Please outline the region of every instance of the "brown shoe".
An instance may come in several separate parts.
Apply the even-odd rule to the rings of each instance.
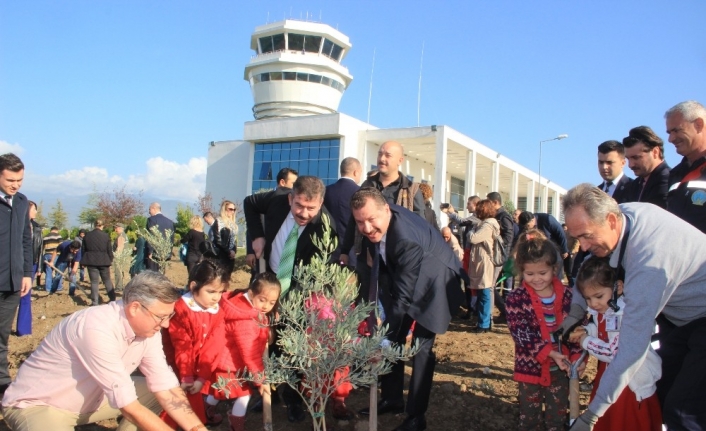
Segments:
[[[343,420],[348,421],[352,420],[354,416],[353,412],[349,410],[345,404],[344,398],[332,398],[332,409],[333,417],[338,420]]]

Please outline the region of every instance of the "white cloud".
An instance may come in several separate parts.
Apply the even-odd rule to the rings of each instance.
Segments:
[[[94,192],[110,191],[125,186],[127,192],[137,192],[142,191],[145,195],[186,201],[194,201],[205,189],[207,161],[205,157],[191,158],[185,165],[159,157],[146,160],[144,173],[132,174],[125,178],[118,175],[110,175],[109,169],[101,167],[84,167],[80,169],[73,169],[57,175],[44,176],[33,173],[27,172],[23,186],[23,192],[34,192],[75,195],[84,195]]]
[[[17,155],[21,155],[24,150],[19,144],[11,144],[5,141],[0,140],[0,154],[13,153]]]

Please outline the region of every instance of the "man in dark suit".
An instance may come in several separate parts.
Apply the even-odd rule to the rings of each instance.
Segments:
[[[95,221],[94,229],[86,234],[82,243],[81,256],[81,264],[88,268],[88,272],[91,285],[92,306],[100,305],[99,288],[99,277],[105,287],[110,301],[115,301],[116,297],[112,281],[110,275],[110,269],[113,259],[113,251],[111,243],[110,236],[102,230],[105,225],[101,219]]]
[[[281,298],[285,297],[290,290],[297,288],[295,269],[301,263],[306,266],[319,251],[312,241],[313,234],[320,238],[323,234],[324,225],[321,214],[329,215],[323,205],[325,186],[319,178],[312,176],[300,176],[294,183],[291,193],[283,194],[274,191],[251,195],[245,198],[243,207],[248,231],[253,239],[252,246],[256,259],[264,255],[267,271],[276,274],[282,286]],[[282,396],[287,406],[289,422],[302,421],[305,417],[300,396],[287,385],[283,385]],[[335,221],[329,217],[331,226],[335,236]],[[264,224],[260,218],[264,215]]]
[[[598,147],[598,170],[603,182],[597,186],[619,203],[625,202],[628,197],[629,186],[633,180],[624,174],[623,169],[626,163],[625,156],[625,148],[620,142],[613,140],[602,142]]]
[[[26,197],[18,191],[21,187],[24,175],[24,166],[20,158],[11,153],[0,155],[0,395],[4,393],[11,381],[8,369],[8,341],[16,311],[20,301],[20,297],[28,294],[31,290],[33,273],[32,268],[32,236],[29,213],[29,203]]]
[[[639,126],[630,130],[629,136],[622,139],[629,166],[638,178],[631,184],[629,199],[625,202],[648,202],[665,209],[668,192],[670,168],[664,160],[663,140],[655,134],[653,130],[646,126]]]
[[[324,199],[324,205],[336,222],[339,248],[334,255],[334,259],[338,260],[340,255],[344,254],[349,256],[348,265],[355,268],[356,262],[356,257],[352,249],[346,250],[339,250],[345,237],[347,226],[351,216],[350,205],[350,198],[359,188],[359,184],[362,178],[362,166],[356,158],[348,157],[341,162],[340,169],[341,178],[337,182],[326,187],[326,191]]]
[[[394,431],[420,431],[426,428],[425,412],[428,406],[435,364],[435,356],[432,349],[436,334],[445,334],[452,316],[456,314],[463,301],[463,295],[460,285],[460,263],[438,232],[422,218],[405,208],[387,203],[381,192],[374,188],[361,188],[351,198],[351,210],[357,226],[363,236],[363,248],[372,255],[373,262],[369,300],[378,299],[382,304],[385,314],[383,325],[387,325],[387,341],[404,344],[413,321],[417,321],[413,334],[420,349],[412,361],[413,368],[406,409],[407,417]],[[400,362],[394,365],[391,373],[381,377],[381,399],[378,405],[378,414],[403,411],[404,364]],[[375,282],[388,277],[389,283]],[[363,409],[362,414],[370,413]]]
[[[149,232],[152,226],[157,226],[158,230],[164,235],[167,229],[171,231],[171,240],[173,244],[175,231],[174,226],[174,222],[161,213],[161,205],[154,201],[149,208],[150,217],[147,219],[146,228]],[[148,242],[145,242],[145,264],[147,269],[155,271],[159,271],[158,265],[151,258],[153,251]],[[167,258],[167,260],[171,260],[171,253]]]

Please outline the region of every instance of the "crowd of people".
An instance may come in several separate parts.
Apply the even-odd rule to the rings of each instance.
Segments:
[[[329,263],[347,266],[357,273],[360,300],[378,304],[387,342],[404,344],[410,334],[418,347],[405,401],[404,362],[394,363],[391,373],[381,377],[376,414],[407,413],[395,431],[424,431],[435,366],[434,341],[456,316],[475,320],[474,336],[479,336],[506,322],[515,345],[514,379],[519,383],[519,430],[566,430],[570,370],[584,370],[583,349],[600,360],[587,411],[572,420],[571,430],[662,430],[706,430],[705,388],[706,316],[706,108],[695,101],[678,104],[665,113],[667,133],[682,161],[672,170],[664,160],[664,142],[647,126],[634,127],[622,141],[610,140],[597,145],[599,184],[579,184],[563,197],[564,226],[551,215],[518,210],[509,214],[498,191],[468,198],[464,218],[449,203],[438,206],[451,223],[440,228],[428,185],[415,183],[400,172],[405,153],[401,144],[390,140],[379,147],[376,170],[364,177],[362,164],[352,156],[341,161],[339,181],[326,187],[320,179],[285,168],[277,176],[277,189],[247,196],[242,204],[247,228],[245,261],[254,269],[250,285],[228,290],[237,246],[236,204],[225,199],[217,216],[203,213],[208,233],[195,215],[184,238],[189,279],[184,294],[157,270],[150,243],[136,244],[137,265],[118,302],[109,272],[114,253],[128,246],[122,225],[116,225],[117,239],[112,243],[101,220],[77,239],[63,241],[54,227],[43,239],[32,219],[37,207],[19,192],[24,172],[22,161],[12,154],[0,155],[0,247],[7,247],[0,255],[0,381],[4,418],[13,430],[65,429],[122,414],[121,430],[202,429],[225,419],[216,408],[220,400],[234,401],[227,417],[231,431],[242,431],[251,394],[271,391],[262,381],[262,351],[269,342],[277,356],[279,331],[270,327],[277,302],[299,288],[296,270],[319,253],[315,240],[331,228],[340,242]],[[7,369],[7,342],[15,313],[27,296],[42,261],[46,262],[45,288],[53,293],[62,288],[62,280],[49,271],[70,272],[69,295],[76,289],[75,275],[85,266],[90,278],[93,305],[99,305],[98,284],[102,279],[110,302],[72,314],[55,327],[21,367],[13,384]],[[278,389],[291,423],[305,419],[300,395],[287,384]],[[211,383],[232,371],[246,368],[257,377],[253,382],[215,389]],[[352,415],[345,403],[351,389],[342,387],[332,398],[334,418],[349,419]],[[147,227],[175,230],[156,202],[150,206]],[[374,319],[361,327],[361,334],[371,333],[378,327]],[[637,178],[632,180],[623,172],[626,162]]]

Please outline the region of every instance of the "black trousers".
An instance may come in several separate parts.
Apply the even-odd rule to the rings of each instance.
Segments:
[[[662,360],[662,377],[657,383],[657,391],[662,407],[663,420],[670,431],[692,430],[706,430],[706,365],[706,318],[701,318],[681,327],[668,328],[665,332],[660,332],[660,348],[658,352]],[[660,325],[660,331],[664,330]]]
[[[99,305],[100,301],[99,292],[99,276],[102,281],[106,289],[110,301],[114,301],[116,299],[113,284],[110,275],[110,266],[104,266],[98,267],[92,266],[87,266],[88,270],[91,287],[92,305]]]
[[[12,380],[9,373],[8,366],[8,342],[16,312],[21,298],[19,291],[15,292],[1,292],[0,295],[0,385],[9,384]]]
[[[435,354],[432,350],[436,334],[425,328],[417,322],[412,336],[419,346],[419,351],[412,359],[412,371],[406,407],[406,411],[409,416],[420,416],[424,415],[428,407],[436,360]],[[381,399],[395,403],[403,401],[404,377],[404,362],[394,363],[391,373],[381,376]],[[405,316],[401,329],[396,339],[390,341],[403,345],[413,321],[411,317]]]

